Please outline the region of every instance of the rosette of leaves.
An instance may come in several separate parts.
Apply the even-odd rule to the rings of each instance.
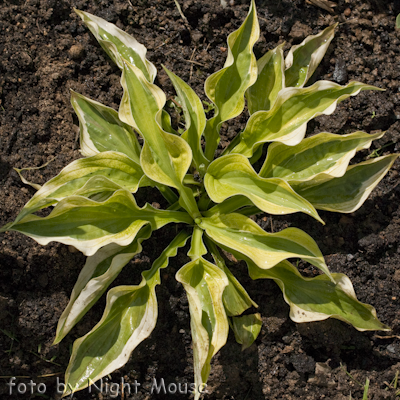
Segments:
[[[125,364],[136,346],[151,334],[157,319],[156,285],[160,284],[160,272],[190,239],[189,262],[181,267],[175,276],[187,292],[190,312],[196,388],[207,382],[212,358],[225,343],[230,325],[237,340],[245,348],[252,344],[261,329],[260,314],[239,315],[256,304],[225,264],[221,250],[232,253],[238,260],[245,260],[252,279],[273,279],[281,288],[285,300],[290,306],[290,316],[294,322],[318,321],[331,317],[347,322],[359,330],[388,330],[377,318],[374,308],[358,301],[349,278],[343,274],[330,272],[316,243],[308,234],[298,228],[288,228],[276,233],[267,233],[248,216],[260,213],[278,215],[303,212],[323,223],[317,210],[349,213],[358,209],[398,157],[392,154],[349,165],[356,151],[369,148],[372,141],[384,135],[359,132],[343,135],[323,132],[305,139],[307,122],[319,115],[332,113],[339,102],[364,90],[378,89],[355,81],[343,86],[327,81],[307,85],[334,35],[334,25],[292,47],[284,58],[283,43],[257,60],[252,48],[260,36],[254,1],[252,1],[247,17],[239,29],[228,36],[228,54],[224,67],[210,76],[205,83],[205,92],[214,107],[213,117],[207,119],[202,102],[187,83],[164,67],[175,88],[186,127],[180,135],[172,128],[169,114],[164,109],[167,97],[155,83],[156,68],[146,57],[146,48],[116,26],[88,13],[76,11],[107,53],[122,71],[121,82],[124,92],[118,112],[73,91],[71,101],[80,121],[80,141],[83,158],[73,162],[40,188],[15,219],[1,229],[21,232],[43,245],[55,241],[74,246],[88,257],[73,289],[69,303],[60,318],[54,343],[59,343],[107,289],[125,265],[141,251],[143,242],[156,230],[172,223],[178,224],[180,231],[137,284],[114,287],[108,291],[103,317],[93,329],[74,343],[71,359],[66,372],[66,395],[82,389]],[[241,114],[246,100],[250,116],[243,130],[215,160],[221,124]],[[164,209],[157,209],[148,204],[138,207],[134,195],[144,186],[157,187],[170,205]],[[322,273],[314,278],[304,278],[287,258],[299,258],[317,267]],[[261,156],[268,142],[267,154],[258,173],[252,166]],[[38,217],[35,212],[54,205],[48,217]],[[201,395],[196,389],[195,399]]]

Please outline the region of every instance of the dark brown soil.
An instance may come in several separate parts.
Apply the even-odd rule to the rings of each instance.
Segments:
[[[36,167],[53,160],[46,168],[25,172],[27,178],[38,183],[46,182],[71,161],[80,157],[77,120],[69,103],[69,89],[74,90],[117,109],[122,92],[119,83],[119,71],[107,57],[73,11],[74,7],[93,13],[114,23],[131,33],[148,48],[148,57],[159,68],[158,83],[170,97],[175,93],[160,65],[165,65],[190,84],[204,98],[203,86],[205,77],[223,66],[226,55],[226,37],[239,26],[247,14],[248,2],[243,0],[223,10],[217,0],[178,0],[190,26],[185,25],[173,0],[4,0],[0,10],[0,226],[11,221],[35,191],[21,182],[13,167]],[[276,285],[268,281],[250,281],[242,264],[231,266],[259,306],[264,322],[261,334],[253,346],[242,353],[231,334],[226,346],[214,358],[206,399],[336,399],[361,399],[366,378],[370,379],[369,399],[396,399],[396,392],[390,384],[400,370],[400,211],[399,160],[359,211],[349,215],[322,213],[327,225],[323,226],[300,214],[289,218],[273,218],[274,230],[297,225],[316,239],[332,271],[350,275],[359,299],[374,305],[381,320],[393,329],[390,333],[362,333],[337,320],[298,325],[288,318],[289,309]],[[357,157],[358,162],[375,150],[381,154],[399,151],[400,135],[400,32],[395,30],[395,17],[400,10],[399,2],[339,0],[334,16],[302,0],[261,0],[257,2],[262,35],[255,48],[257,58],[280,42],[295,44],[336,21],[341,22],[328,53],[315,74],[315,79],[330,79],[342,84],[352,79],[386,88],[386,92],[365,92],[340,104],[333,116],[318,118],[309,124],[309,133],[324,131],[339,133],[386,130],[386,135]],[[35,387],[33,394],[18,394],[16,385],[9,396],[8,377],[16,377],[15,384],[33,382],[46,384],[45,398],[58,399],[56,379],[63,379],[73,341],[87,332],[101,317],[104,300],[96,306],[61,344],[51,347],[57,322],[85,259],[72,248],[54,243],[44,247],[16,232],[0,235],[0,399],[27,399],[39,396]],[[166,384],[192,382],[193,374],[188,305],[182,288],[173,275],[187,260],[182,252],[162,274],[162,284],[157,290],[159,302],[159,321],[151,337],[135,350],[128,364],[110,376],[108,382],[140,382],[139,393],[117,397],[127,399],[187,399],[185,394],[150,394],[151,380],[164,378]],[[141,270],[148,268],[171,238],[168,229],[157,233],[145,245],[143,254],[126,268],[114,284],[138,283]],[[112,399],[107,393],[85,390],[75,395],[75,399]],[[242,119],[224,126],[223,144],[241,129]],[[262,215],[258,222],[268,231],[271,221]],[[148,202],[160,200],[154,193],[146,192]],[[306,266],[304,273],[313,274],[314,270]]]

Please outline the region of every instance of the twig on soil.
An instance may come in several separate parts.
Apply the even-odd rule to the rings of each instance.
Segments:
[[[382,336],[374,334],[376,335],[372,336],[379,339],[391,339],[395,338],[400,339],[400,336],[398,335]]]
[[[154,48],[154,50],[155,50],[165,45],[170,43],[171,42],[180,35],[179,34],[178,32],[173,38],[168,38],[160,45]]]
[[[163,43],[155,48],[153,49],[155,50],[165,45],[166,43],[167,42],[163,42]]]
[[[178,108],[182,108],[182,107],[174,98],[170,97],[168,100],[172,101]]]
[[[188,60],[184,59],[184,61],[194,64],[199,65],[204,67],[204,64],[197,62],[198,61]]]
[[[174,0],[174,1],[179,13],[181,16],[184,22],[186,27],[191,35],[191,28],[188,21],[186,17],[182,11],[182,10],[177,0]]]
[[[193,72],[193,63],[190,68],[189,82],[191,80]],[[193,51],[190,58],[189,62],[193,61],[194,55],[196,50],[196,46],[193,50]]]
[[[130,0],[127,0],[127,1],[132,8],[133,9],[134,8]]]
[[[29,352],[37,357],[43,361],[45,361],[45,362],[53,364],[57,366],[61,367],[61,364],[59,364],[53,361],[53,359],[49,360],[46,359],[40,355],[32,351],[29,351]]]
[[[61,375],[65,373],[63,372],[55,372],[57,373],[53,373],[45,374],[37,376],[39,378],[43,378],[50,377],[58,375]]]
[[[308,3],[321,8],[327,11],[332,14],[334,13],[333,7],[336,7],[337,5],[337,4],[331,1],[327,0],[306,0],[306,3]]]

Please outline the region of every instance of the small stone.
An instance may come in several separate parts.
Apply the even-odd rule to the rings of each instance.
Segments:
[[[346,8],[343,13],[345,17],[349,17],[351,14],[351,10],[350,8]]]
[[[322,375],[324,376],[330,374],[331,370],[330,366],[325,363],[319,362],[317,362],[315,366],[315,374],[318,375]]]
[[[304,354],[292,354],[290,357],[290,361],[295,369],[298,373],[307,373],[314,372],[316,365],[315,360],[311,357]]]
[[[342,84],[346,82],[347,80],[347,74],[346,65],[344,61],[344,60],[339,58],[336,62],[333,74],[333,78],[337,83]]]
[[[75,60],[78,60],[84,57],[85,51],[84,47],[80,44],[75,44],[70,48],[68,52],[70,57]]]
[[[317,362],[315,366],[315,375],[310,376],[310,377],[307,382],[321,387],[327,387],[334,388],[336,385],[335,381],[331,380],[329,380],[331,376],[331,368],[325,363]]]
[[[394,353],[392,354],[396,353],[396,349],[394,345],[392,344],[391,344],[387,346],[387,350],[391,353]]]
[[[395,281],[400,283],[400,269],[399,269],[395,271],[393,278]]]
[[[299,22],[300,21],[296,21],[291,30],[289,36],[298,41],[300,41],[304,39],[312,33],[311,28],[308,26]]]
[[[203,34],[201,32],[195,31],[197,32],[193,32],[191,36],[193,41],[196,43],[200,42],[203,37]]]
[[[292,353],[294,350],[293,346],[285,346],[285,348],[280,352],[283,354],[285,354]]]

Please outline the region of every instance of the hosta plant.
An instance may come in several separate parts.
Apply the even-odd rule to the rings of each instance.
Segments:
[[[343,274],[330,272],[315,241],[303,230],[291,227],[275,233],[267,233],[249,217],[256,214],[280,215],[301,212],[323,223],[317,210],[349,213],[358,209],[395,161],[397,155],[392,154],[349,165],[356,151],[369,148],[373,140],[382,137],[382,133],[370,134],[362,132],[341,135],[324,132],[305,139],[307,122],[319,115],[332,113],[339,102],[362,91],[378,89],[355,81],[343,86],[325,80],[306,86],[334,35],[334,25],[292,47],[284,58],[283,43],[257,60],[252,49],[260,34],[255,5],[252,0],[247,17],[239,29],[228,36],[228,55],[224,66],[205,81],[205,93],[213,105],[213,116],[207,119],[202,102],[187,83],[164,67],[175,89],[185,128],[181,132],[172,126],[170,116],[165,109],[166,95],[154,83],[157,68],[146,58],[146,48],[116,26],[88,13],[76,11],[107,53],[122,71],[121,82],[123,94],[118,112],[73,91],[71,101],[79,119],[82,158],[73,162],[40,188],[15,219],[1,229],[21,232],[43,245],[55,241],[74,246],[88,257],[73,289],[69,303],[60,318],[54,343],[59,343],[103,294],[119,273],[142,250],[142,243],[156,230],[173,223],[178,224],[177,234],[148,271],[143,272],[141,282],[114,287],[108,291],[104,315],[93,329],[75,342],[65,377],[67,394],[80,390],[125,364],[136,346],[151,334],[157,319],[156,285],[160,284],[160,270],[188,243],[190,261],[178,270],[175,277],[184,287],[189,303],[193,348],[195,388],[207,382],[212,358],[225,343],[231,326],[237,340],[245,348],[252,344],[260,330],[261,322],[259,313],[240,315],[256,304],[225,264],[222,250],[247,263],[250,278],[271,279],[277,283],[290,307],[290,318],[296,322],[318,321],[331,317],[347,322],[359,330],[388,330],[378,319],[374,308],[358,301],[349,278]],[[214,159],[219,144],[221,124],[243,113],[246,101],[250,117],[242,132]],[[135,194],[144,186],[156,187],[170,204],[164,209],[155,208],[148,203],[139,208],[135,200]],[[299,258],[318,268],[322,273],[314,278],[303,277],[289,259]],[[49,216],[39,217],[35,212],[54,205]],[[257,160],[260,167],[257,171],[252,166]]]

